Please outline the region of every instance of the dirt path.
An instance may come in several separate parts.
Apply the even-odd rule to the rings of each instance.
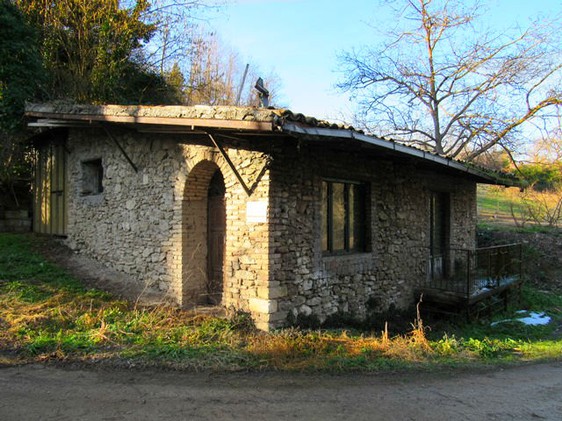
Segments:
[[[428,374],[313,375],[272,373],[232,374],[184,373],[148,371],[114,371],[72,370],[36,365],[0,369],[0,420],[156,420],[227,419],[254,420],[287,419],[326,420],[528,420],[533,419],[562,420],[562,362],[473,373],[459,372]]]

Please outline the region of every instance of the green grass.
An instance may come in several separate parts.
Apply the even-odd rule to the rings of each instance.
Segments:
[[[562,296],[555,294],[538,290],[529,286],[523,285],[520,303],[514,305],[505,312],[494,316],[492,320],[476,321],[457,325],[449,324],[429,336],[434,339],[435,343],[441,343],[445,337],[444,347],[453,338],[456,343],[456,347],[460,349],[465,348],[475,353],[485,360],[508,361],[522,361],[545,358],[548,354],[549,358],[560,359],[562,355],[559,351],[562,344],[562,337],[557,338],[556,330],[562,325]],[[551,319],[551,323],[544,325],[531,326],[516,320],[526,315],[517,313],[517,311],[525,310],[529,312],[546,313]]]
[[[418,320],[410,332],[391,337],[386,332],[364,332],[344,330],[302,330],[291,328],[269,333],[257,331],[246,314],[238,313],[226,318],[197,315],[186,311],[162,307],[142,307],[117,299],[106,293],[86,288],[79,281],[34,252],[36,237],[0,234],[0,365],[37,361],[105,361],[111,364],[133,363],[138,366],[169,366],[182,369],[240,370],[249,369],[355,371],[387,370],[487,363],[498,363],[561,358],[562,341],[553,334],[562,319],[562,297],[528,288],[524,289],[522,307],[530,310],[545,311],[555,320],[550,326],[525,326],[517,322],[502,323],[494,327],[489,322],[437,325],[426,328]],[[498,316],[498,320],[513,317],[518,307]]]
[[[516,201],[514,201],[512,197],[502,194],[502,190],[500,190],[485,186],[479,187],[477,199],[478,209],[481,214],[502,216],[506,218],[511,218],[511,208],[518,209],[518,205]]]
[[[558,228],[562,225],[562,218],[559,212],[561,191],[537,191],[530,188],[521,191],[516,188],[504,188],[496,186],[479,186],[477,193],[478,216],[481,223],[506,226],[513,226],[519,228],[527,227],[531,229]]]

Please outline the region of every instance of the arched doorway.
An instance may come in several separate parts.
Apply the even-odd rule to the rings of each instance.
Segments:
[[[225,192],[225,186],[223,177],[219,169],[214,174],[209,185],[207,199],[207,286],[208,300],[209,304],[217,305],[221,303],[222,299],[224,277],[223,276],[224,254],[226,227]]]
[[[186,179],[182,209],[182,306],[187,308],[197,305],[219,305],[222,301],[224,277],[224,257],[226,225],[225,196],[225,184],[223,176],[217,164],[209,160],[202,160],[192,168]]]

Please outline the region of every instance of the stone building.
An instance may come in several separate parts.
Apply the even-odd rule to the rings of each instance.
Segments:
[[[227,107],[30,105],[27,110],[31,126],[45,128],[35,141],[38,153],[34,231],[66,237],[66,243],[172,298],[183,307],[217,304],[250,312],[257,326],[265,330],[283,326],[301,317],[314,317],[321,321],[339,315],[361,319],[390,308],[403,309],[414,303],[416,286],[434,266],[447,249],[471,249],[475,247],[476,183],[499,183],[498,178],[479,169],[394,142],[283,110]]]

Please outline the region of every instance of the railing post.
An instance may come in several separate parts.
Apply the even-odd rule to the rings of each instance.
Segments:
[[[449,275],[446,279],[440,276],[435,278],[436,263],[431,254],[426,264],[428,273],[426,287],[435,290],[448,291],[456,304],[464,303],[463,309],[470,321],[472,310],[471,306],[480,300],[484,300],[499,294],[507,294],[507,290],[513,286],[520,287],[521,282],[515,282],[517,278],[521,279],[523,268],[522,244],[510,244],[476,249],[460,249],[448,250],[446,264],[450,265]],[[464,278],[465,284],[463,288],[462,264],[464,264],[466,272]],[[466,262],[461,263],[462,259],[459,254],[465,254]],[[437,291],[426,291],[430,294],[441,294]],[[439,299],[443,299],[447,295],[436,295]],[[460,296],[464,289],[464,297]],[[520,262],[514,262],[517,257]]]

